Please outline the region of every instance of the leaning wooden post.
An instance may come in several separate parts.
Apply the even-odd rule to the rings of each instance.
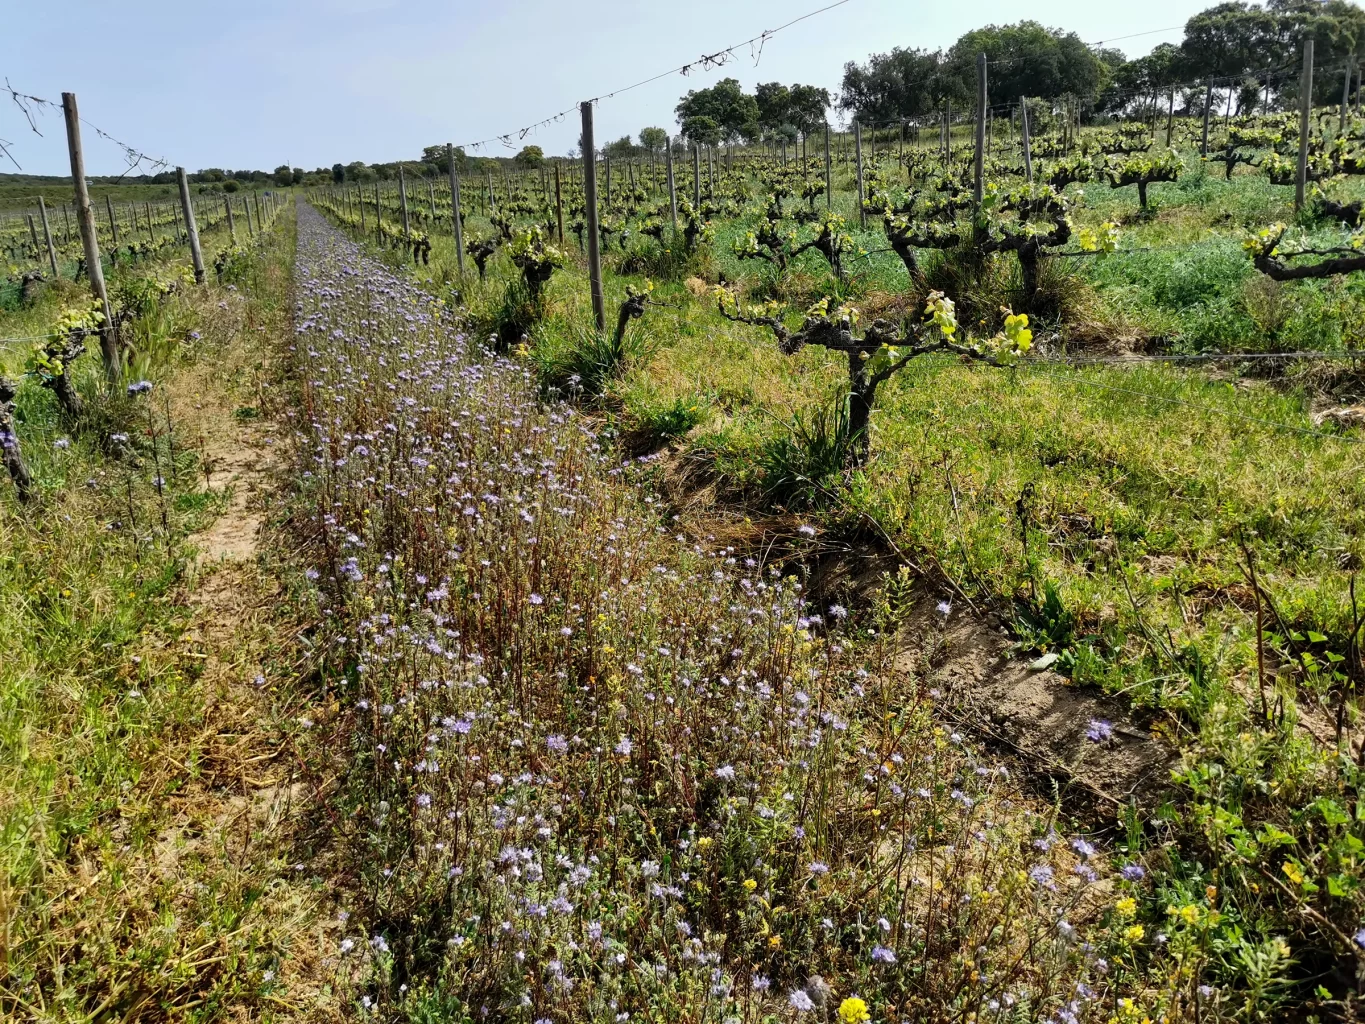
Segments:
[[[987,59],[985,53],[979,53],[977,60],[977,75],[978,79],[976,128],[975,135],[974,192],[974,201],[979,211],[984,195],[984,170],[985,130],[987,99]]]
[[[120,244],[120,239],[115,216],[110,197],[106,192],[106,208],[111,230],[111,235],[115,248]]]
[[[64,245],[71,243],[71,238],[70,209],[67,204],[62,204],[62,208],[64,223]]]
[[[404,167],[400,164],[399,169],[399,192],[402,226],[405,239],[410,239],[410,232],[405,180]]]
[[[555,203],[556,209],[557,237],[559,246],[564,246],[564,222],[561,177],[559,161],[555,161],[554,168]]]
[[[75,93],[63,93],[63,107],[75,196],[76,213],[85,255],[87,273],[94,297],[99,304],[104,318],[99,330],[103,366],[107,377],[114,384],[121,378],[121,355],[117,341],[101,263],[94,216],[88,192],[80,133],[80,122]]]
[[[666,178],[670,201],[670,207],[673,230],[676,232],[678,224],[676,187],[673,160],[673,138],[668,137],[666,143]]]
[[[26,214],[27,222],[30,232],[31,243],[36,252],[38,246],[38,238],[35,219],[32,214]]]
[[[856,179],[860,226],[866,229],[866,213],[864,205],[864,185],[862,151],[861,123],[855,118],[854,123],[854,132],[856,171]]]
[[[457,257],[458,273],[462,279],[464,275],[464,248],[462,234],[462,221],[460,207],[460,189],[459,178],[455,162],[453,144],[447,143],[447,156],[452,197],[452,217]]]
[[[829,125],[826,121],[824,137],[824,165],[826,192],[826,202],[827,210],[832,210],[832,172]]]
[[[1027,105],[1027,97],[1022,97],[1021,102],[1021,138],[1026,182],[1033,183],[1033,167],[1031,155],[1031,147],[1029,117]]]
[[[1175,89],[1172,87],[1169,93],[1169,98],[1168,119],[1166,137],[1166,145],[1169,149],[1172,145],[1175,95]]]
[[[198,232],[186,174],[183,167],[176,168],[186,230],[190,247],[196,282],[203,285],[206,276]]]
[[[693,204],[696,216],[700,217],[700,144],[694,144],[693,149]]]
[[[367,233],[366,216],[366,207],[363,188],[357,188],[361,232],[363,237]]]
[[[1300,128],[1296,180],[1295,209],[1299,210],[1303,205],[1305,198],[1307,171],[1313,68],[1314,40],[1310,37],[1304,41],[1301,87],[1300,118]]]
[[[580,104],[582,123],[582,151],[587,231],[588,237],[588,266],[590,285],[596,328],[600,332],[606,331],[606,321],[600,257],[600,241],[598,221],[595,151],[592,101],[585,101]]]
[[[243,196],[243,210],[249,238],[254,237],[254,231],[251,218],[249,205]]]
[[[1210,80],[1206,85],[1206,95],[1204,107],[1201,146],[1201,156],[1206,158],[1208,154],[1208,149],[1212,95],[1212,83]]]
[[[1340,115],[1339,136],[1345,136],[1350,90],[1353,72],[1350,62],[1348,60],[1345,70]]]
[[[149,239],[155,242],[155,234],[150,204],[149,202],[144,202],[144,211]]]
[[[45,202],[43,197],[39,194],[38,201],[40,217],[49,260],[54,279],[59,276],[57,259],[49,224]]]
[[[224,201],[227,221],[229,230],[230,244],[235,245],[236,241],[235,222],[230,197],[225,196]]]
[[[374,193],[376,208],[376,238],[378,242],[382,244],[383,240],[382,210],[380,188],[377,181],[374,189]]]

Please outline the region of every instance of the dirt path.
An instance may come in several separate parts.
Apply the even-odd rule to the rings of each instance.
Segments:
[[[205,871],[259,891],[240,930],[242,967],[255,963],[238,982],[218,982],[236,993],[234,1017],[252,1020],[268,1010],[271,1016],[334,1019],[339,1008],[326,993],[334,971],[323,963],[338,941],[329,895],[314,871],[306,832],[311,793],[301,781],[293,734],[300,728],[296,696],[297,637],[307,624],[293,609],[266,533],[273,506],[283,492],[274,442],[278,426],[260,413],[268,403],[268,337],[247,318],[237,346],[182,373],[172,404],[175,420],[188,425],[203,468],[202,491],[222,510],[205,529],[187,539],[195,551],[179,600],[190,612],[190,623],[180,638],[181,658],[198,663],[203,707],[201,726],[182,765],[185,776],[162,821],[151,868],[165,883],[188,884]]]

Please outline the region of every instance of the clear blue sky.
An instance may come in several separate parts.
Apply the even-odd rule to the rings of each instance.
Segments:
[[[424,144],[472,142],[519,128],[590,97],[664,71],[817,9],[822,0],[688,0],[666,3],[566,3],[561,0],[248,0],[228,6],[155,0],[120,5],[103,0],[27,5],[7,18],[0,36],[0,72],[15,89],[59,101],[62,90],[77,92],[82,117],[138,149],[189,167],[272,168],[286,161],[306,169],[359,159],[369,162],[418,157]],[[603,142],[654,124],[674,131],[672,110],[681,94],[733,75],[749,90],[760,81],[802,82],[837,89],[844,63],[894,46],[943,48],[969,28],[1029,18],[1075,31],[1090,42],[1179,25],[1213,0],[1148,0],[1144,4],[1086,0],[931,2],[923,0],[854,0],[786,30],[768,41],[757,67],[745,47],[728,67],[667,78],[599,104],[596,133]],[[0,132],[27,173],[69,173],[60,110],[39,120],[44,137],[34,135],[7,97],[0,107]],[[506,148],[497,145],[476,152],[510,153],[528,142],[561,154],[577,143],[579,125],[570,117]],[[119,149],[86,130],[88,173],[117,173],[124,167]],[[1115,42],[1132,57],[1182,35],[1178,30]],[[75,50],[76,35],[92,52],[86,61]]]

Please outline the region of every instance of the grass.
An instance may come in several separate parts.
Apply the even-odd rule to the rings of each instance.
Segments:
[[[75,435],[58,423],[50,394],[29,383],[19,393],[19,433],[35,481],[36,499],[20,507],[7,484],[0,498],[0,861],[1,1006],[6,1017],[59,1021],[175,1014],[190,1020],[215,1019],[231,1004],[267,1008],[285,995],[283,961],[305,961],[317,898],[295,875],[276,825],[263,817],[270,800],[231,798],[246,776],[270,776],[272,756],[258,756],[288,732],[241,674],[253,666],[273,676],[283,605],[273,625],[215,618],[200,601],[210,571],[193,572],[194,536],[222,512],[229,495],[204,489],[200,452],[220,404],[229,423],[236,391],[252,392],[261,370],[257,327],[277,333],[286,315],[292,237],[285,223],[253,260],[252,298],[217,287],[170,297],[143,326],[143,372],[154,382],[151,395],[131,399],[103,394],[94,358],[74,366],[90,415]],[[244,609],[263,605],[269,585],[245,571],[232,584]],[[128,449],[111,449],[103,439],[117,430],[129,435]]]
[[[1274,1003],[1272,978],[1307,977],[1353,955],[1349,938],[1358,895],[1352,829],[1321,808],[1358,791],[1362,778],[1334,752],[1333,722],[1350,686],[1335,667],[1355,650],[1352,589],[1365,552],[1359,436],[1315,427],[1310,413],[1327,399],[1318,380],[1351,393],[1350,373],[1316,374],[1301,366],[1266,378],[1232,362],[1208,370],[1154,365],[1073,367],[1028,364],[1003,372],[936,357],[919,360],[886,386],[873,419],[873,460],[823,514],[826,527],[858,537],[868,516],[903,550],[930,556],[963,592],[1004,613],[1024,649],[1055,650],[1072,681],[1125,696],[1138,722],[1157,729],[1184,752],[1174,803],[1151,816],[1148,827],[1195,852],[1168,862],[1162,884],[1183,892],[1225,886],[1225,914],[1210,936],[1229,950],[1217,974],[1234,989]],[[1061,324],[1061,342],[1090,345],[1107,338],[1183,352],[1358,349],[1365,318],[1357,280],[1276,285],[1256,273],[1239,245],[1244,228],[1292,218],[1291,192],[1242,167],[1230,180],[1188,169],[1179,182],[1151,187],[1153,214],[1138,217],[1136,191],[1089,184],[1077,224],[1124,223],[1119,254],[1064,261],[1081,283],[1089,325]],[[643,324],[657,344],[609,389],[608,407],[621,425],[712,462],[732,498],[758,505],[788,470],[804,424],[816,422],[838,402],[844,363],[816,349],[782,357],[765,331],[728,323],[679,280],[659,281]],[[703,264],[756,295],[779,290],[792,306],[819,292],[823,260],[806,253],[781,282],[766,278],[730,256],[729,241],[754,223],[741,218],[722,222]],[[862,304],[881,309],[907,288],[903,269],[876,231],[852,232],[867,256],[852,287]],[[591,317],[581,263],[554,277],[541,335],[550,349]],[[641,276],[606,275],[608,313]],[[428,275],[450,277],[454,252],[438,237]],[[465,293],[476,309],[509,271],[494,260],[488,284]],[[1336,920],[1337,934],[1300,923],[1310,903]],[[835,202],[853,224],[853,203],[845,174]],[[1297,965],[1272,944],[1282,933],[1295,936]],[[786,489],[787,500],[810,502],[810,493]],[[1273,722],[1260,712],[1262,689]]]

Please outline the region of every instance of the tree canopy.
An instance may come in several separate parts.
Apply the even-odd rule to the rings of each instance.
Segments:
[[[669,137],[668,132],[662,128],[656,127],[647,127],[640,130],[638,138],[640,147],[645,150],[652,153],[663,149],[668,145]]]
[[[1066,96],[1093,99],[1104,84],[1106,68],[1095,53],[1076,33],[1047,27],[1036,21],[1029,20],[1006,26],[991,25],[965,33],[948,51],[945,61],[949,73],[959,81],[962,94],[973,96],[976,89],[978,55],[984,53],[988,61],[988,88],[992,102],[1016,102],[1024,96],[1054,99]]]
[[[945,100],[958,98],[963,93],[959,83],[944,72],[942,51],[895,48],[888,53],[873,54],[864,66],[851,61],[845,65],[839,101],[840,109],[865,121],[884,122],[927,114],[940,107]]]
[[[1046,27],[1033,20],[1010,25],[989,25],[962,35],[947,52],[900,48],[871,56],[866,64],[846,63],[838,106],[863,121],[882,122],[921,116],[941,108],[945,101],[965,102],[976,94],[978,54],[985,53],[989,62],[988,85],[991,102],[1017,102],[1023,95],[1051,99],[1068,95],[1092,99],[1108,80],[1107,62],[1073,32]]]
[[[693,144],[710,144],[754,137],[758,132],[759,108],[755,97],[745,93],[737,79],[727,78],[706,89],[689,91],[677,104],[676,113],[684,134]]]

